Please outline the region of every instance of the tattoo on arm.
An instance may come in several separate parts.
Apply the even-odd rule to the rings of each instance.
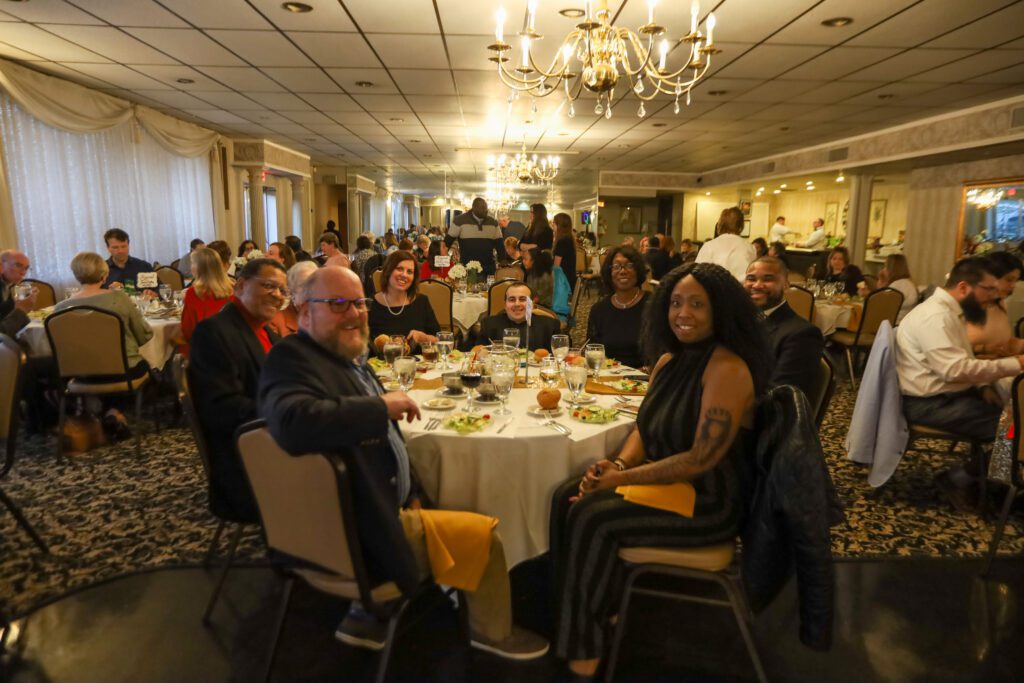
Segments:
[[[721,407],[709,407],[704,413],[698,428],[698,434],[690,450],[661,460],[624,470],[624,483],[633,484],[652,484],[669,483],[692,480],[715,466],[731,444],[733,417],[730,411]]]
[[[726,446],[731,429],[732,417],[728,410],[718,407],[709,407],[699,427],[699,433],[690,452],[690,457],[697,466],[704,466],[717,455]]]

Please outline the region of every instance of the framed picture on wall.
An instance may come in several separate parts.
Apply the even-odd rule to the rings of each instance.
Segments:
[[[751,230],[751,220],[745,218],[742,231],[741,236],[745,238],[749,238]]]
[[[834,235],[836,230],[838,217],[838,202],[828,202],[825,204],[824,223],[824,227],[827,233]]]
[[[639,234],[643,227],[642,206],[627,206],[622,207],[620,215],[619,230],[620,234]]]
[[[744,216],[750,216],[751,212],[751,201],[740,201],[739,207]]]
[[[875,199],[870,202],[868,236],[879,236],[883,234],[884,230],[887,201],[886,199]]]

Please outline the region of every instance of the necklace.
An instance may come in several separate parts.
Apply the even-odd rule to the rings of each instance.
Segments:
[[[626,309],[634,305],[639,299],[642,293],[642,289],[638,288],[637,292],[631,300],[625,303],[620,303],[617,299],[617,293],[612,295],[611,299],[614,306],[620,309]]]
[[[393,311],[389,302],[388,296],[386,292],[382,292],[385,301],[385,305],[389,313],[394,316],[398,316],[402,314],[409,302],[408,301],[402,305],[398,312]]]

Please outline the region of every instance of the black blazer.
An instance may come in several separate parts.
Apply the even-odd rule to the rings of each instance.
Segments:
[[[651,277],[659,281],[665,274],[671,270],[671,263],[670,258],[666,252],[660,249],[649,249],[644,255],[646,261],[651,271]]]
[[[806,396],[811,397],[819,368],[818,360],[824,352],[824,338],[819,328],[797,315],[785,301],[766,320],[770,341],[775,362],[771,380],[772,386],[792,385],[802,390]]]
[[[301,330],[277,344],[267,358],[259,388],[260,412],[276,442],[290,454],[326,453],[337,454],[342,458],[351,476],[356,522],[370,576],[375,582],[394,581],[405,594],[414,591],[419,582],[415,561],[399,520],[400,504],[396,479],[397,465],[387,439],[388,415],[381,397],[367,395],[351,364],[324,349]]]
[[[197,413],[210,450],[210,504],[214,514],[230,519],[257,522],[259,516],[234,443],[234,433],[239,426],[258,417],[257,394],[260,373],[266,357],[262,346],[234,302],[229,302],[216,314],[200,322],[194,332],[190,345],[189,382]],[[271,343],[281,338],[268,329]]]
[[[510,320],[507,313],[503,312],[486,318],[481,322],[480,333],[478,343],[486,345],[492,340],[502,340],[504,328],[517,328],[520,332],[520,347],[522,348],[526,341],[526,322],[516,323]],[[561,326],[560,321],[534,312],[530,329],[529,350],[534,351],[541,348],[549,349],[552,336],[559,333]]]

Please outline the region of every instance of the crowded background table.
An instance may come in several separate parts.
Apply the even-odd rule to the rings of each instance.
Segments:
[[[146,318],[154,333],[152,338],[145,344],[140,347],[140,354],[149,363],[150,367],[155,369],[163,367],[173,354],[175,347],[171,340],[181,335],[181,323],[179,318]],[[19,333],[18,338],[27,345],[29,356],[51,356],[52,352],[43,322],[39,320],[33,320]]]
[[[820,328],[823,335],[827,336],[838,330],[845,329],[855,332],[859,323],[863,306],[858,303],[839,304],[827,303],[823,301],[816,301],[814,308],[814,324]]]
[[[465,332],[476,322],[480,315],[486,311],[487,307],[487,299],[486,295],[472,294],[461,295],[456,293],[453,299],[453,318],[456,324]]]

